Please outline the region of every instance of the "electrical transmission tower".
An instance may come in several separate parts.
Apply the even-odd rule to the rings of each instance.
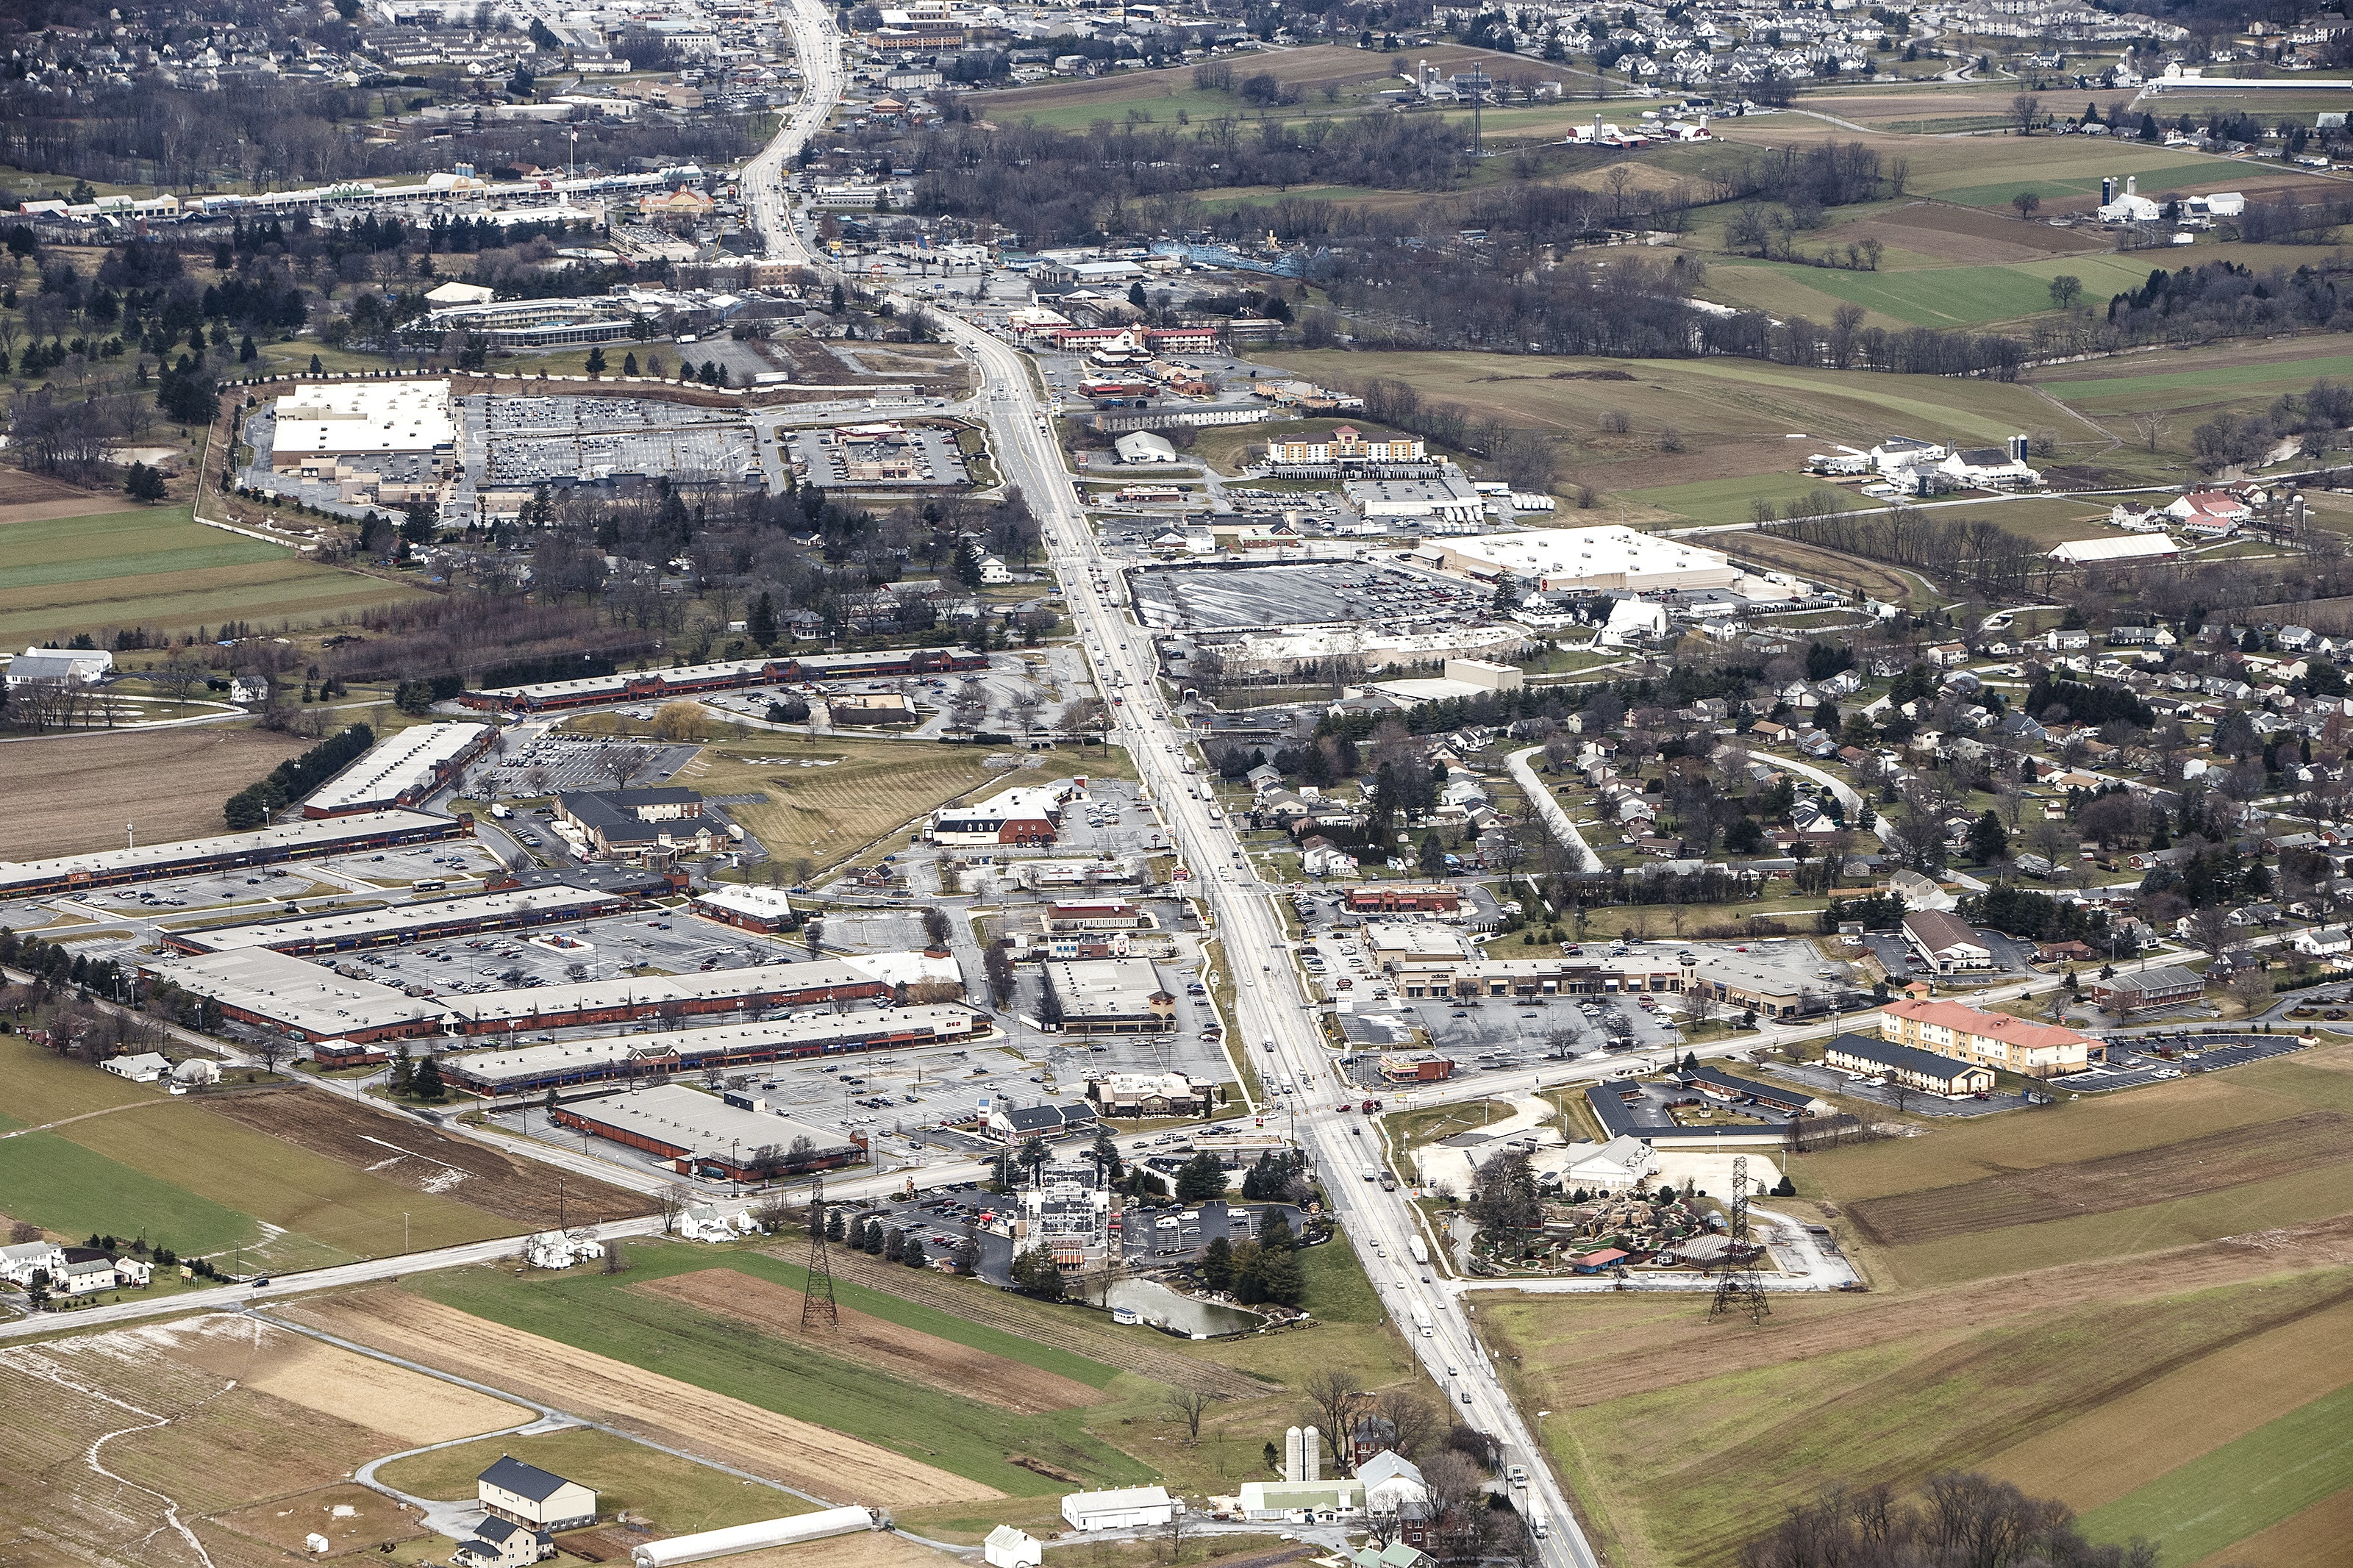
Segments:
[[[1745,1155],[1735,1157],[1732,1179],[1732,1200],[1725,1251],[1716,1274],[1716,1284],[1710,1318],[1745,1311],[1753,1325],[1760,1325],[1770,1310],[1755,1265],[1756,1248],[1750,1240],[1747,1163]]]
[[[822,1175],[812,1181],[809,1202],[810,1247],[799,1331],[806,1334],[818,1324],[833,1331],[839,1328],[838,1310],[828,1248],[827,1231],[829,1219],[824,1206]]]

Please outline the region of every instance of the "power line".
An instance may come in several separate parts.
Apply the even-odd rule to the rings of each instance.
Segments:
[[[1760,1325],[1770,1310],[1754,1261],[1758,1249],[1750,1241],[1747,1162],[1744,1154],[1734,1159],[1732,1181],[1732,1204],[1725,1254],[1716,1272],[1716,1287],[1710,1312],[1711,1319],[1745,1310],[1753,1325]]]
[[[812,1182],[809,1202],[810,1247],[799,1331],[805,1334],[819,1323],[831,1331],[839,1328],[838,1310],[828,1247],[828,1216],[824,1210],[822,1175]]]

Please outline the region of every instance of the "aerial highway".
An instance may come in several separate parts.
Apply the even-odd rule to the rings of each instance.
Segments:
[[[1335,1110],[1345,1096],[1315,1010],[1303,992],[1276,900],[1283,893],[1261,879],[1227,823],[1193,797],[1179,765],[1190,737],[1167,715],[1149,636],[1126,615],[1117,570],[1107,559],[1078,500],[1051,426],[1057,410],[1043,398],[1026,357],[996,332],[963,316],[942,310],[935,323],[973,361],[1001,474],[1029,500],[1106,700],[1112,701],[1116,737],[1127,746],[1206,906],[1237,985],[1229,1048],[1252,1055],[1262,1082],[1287,1075],[1295,1086],[1295,1136],[1314,1162],[1345,1240],[1356,1249],[1382,1301],[1453,1414],[1498,1440],[1506,1463],[1526,1464],[1530,1477],[1523,1505],[1546,1568],[1599,1568],[1599,1560],[1468,1320],[1476,1308],[1410,1262],[1409,1241],[1423,1233],[1405,1191],[1387,1191],[1362,1173],[1381,1159],[1377,1147],[1350,1131],[1359,1119]],[[784,183],[786,160],[823,121],[842,79],[838,36],[813,0],[802,0],[783,14],[794,30],[807,89],[786,129],[744,169],[745,199],[771,257],[804,258]]]

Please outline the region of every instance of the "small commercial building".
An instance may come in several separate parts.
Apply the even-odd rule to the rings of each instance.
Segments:
[[[478,1502],[487,1514],[536,1530],[557,1531],[579,1528],[595,1522],[597,1495],[593,1489],[517,1459],[504,1455],[478,1476]]]
[[[1067,1524],[1078,1531],[1165,1527],[1182,1504],[1158,1485],[1145,1487],[1070,1494],[1062,1500],[1061,1511]]]
[[[743,884],[713,884],[693,898],[688,908],[695,915],[742,929],[769,934],[791,929],[794,922],[790,897],[783,889],[759,888]]]
[[[1940,974],[1991,968],[1991,949],[1975,931],[1953,914],[1939,910],[1926,910],[1909,912],[1903,919],[1902,927],[1906,942],[1927,967]]]
[[[1089,1080],[1085,1093],[1103,1117],[1205,1116],[1215,1102],[1215,1085],[1194,1082],[1186,1073],[1115,1073]]]
[[[1924,1092],[1956,1098],[1991,1091],[1997,1079],[1994,1071],[1985,1066],[1891,1041],[1852,1033],[1841,1033],[1825,1047],[1824,1065],[1838,1070],[1886,1079]]]
[[[1828,1109],[1825,1103],[1807,1090],[1767,1084],[1733,1075],[1707,1063],[1683,1069],[1676,1075],[1679,1082],[1707,1099],[1733,1106],[1759,1110],[1789,1117],[1803,1117]]]
[[[657,1155],[681,1170],[712,1179],[749,1182],[853,1163],[865,1158],[863,1139],[770,1110],[765,1099],[732,1092],[721,1098],[681,1084],[669,1083],[558,1105],[551,1118],[559,1124]]]
[[[1176,999],[1149,960],[1111,958],[1047,963],[1042,966],[1050,1020],[1074,1033],[1148,1033],[1175,1029]]]
[[[681,787],[659,787],[643,789],[565,793],[557,797],[557,819],[577,832],[596,853],[613,858],[637,858],[658,849],[709,854],[724,837],[716,821],[703,816],[700,793]]]
[[[933,814],[929,837],[942,846],[1050,845],[1058,840],[1063,805],[1083,788],[1083,782],[1066,782],[1049,785],[1014,787],[982,802],[941,807]]]
[[[1349,888],[1345,895],[1350,912],[1360,914],[1386,914],[1412,913],[1451,915],[1460,911],[1461,895],[1455,889],[1445,886],[1394,884]]]
[[[1378,1069],[1384,1079],[1392,1083],[1421,1083],[1443,1081],[1451,1078],[1454,1064],[1451,1059],[1429,1052],[1417,1053],[1385,1053],[1378,1058]]]
[[[2177,965],[2162,965],[2091,981],[2088,988],[2093,1000],[2103,1009],[2127,1018],[2138,1014],[2173,1009],[2199,1002],[2204,994],[2205,978],[2196,972]]]

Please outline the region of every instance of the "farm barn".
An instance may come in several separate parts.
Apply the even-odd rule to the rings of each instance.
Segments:
[[[487,1514],[536,1530],[555,1531],[576,1528],[595,1522],[597,1494],[590,1489],[504,1454],[478,1477],[478,1501]]]

